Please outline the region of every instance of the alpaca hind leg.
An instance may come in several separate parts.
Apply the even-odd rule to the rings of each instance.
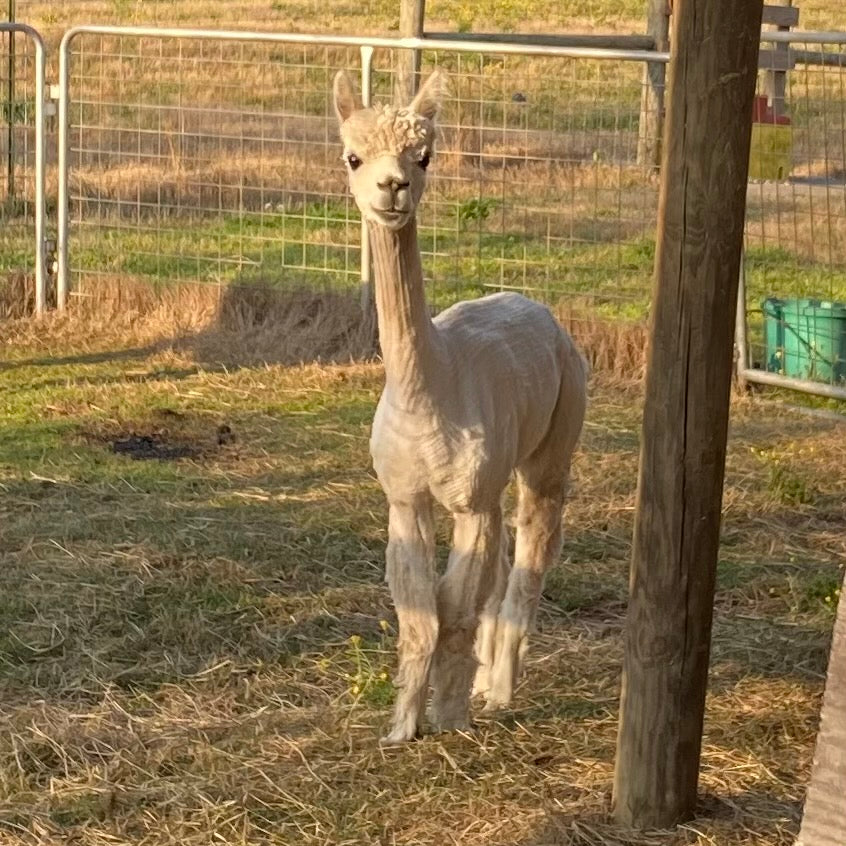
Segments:
[[[438,637],[438,626],[435,581],[434,529],[431,499],[426,499],[413,504],[391,504],[389,515],[389,539],[386,556],[386,573],[399,623],[397,695],[391,732],[380,741],[387,746],[403,743],[414,738],[420,727],[425,709],[430,668]]]
[[[494,663],[497,621],[503,599],[506,591],[509,574],[511,568],[508,551],[509,542],[507,530],[503,524],[500,543],[500,553],[493,588],[482,612],[476,637],[475,652],[478,663],[473,685],[472,695],[480,695],[486,693],[490,685],[490,676]]]
[[[562,539],[562,510],[566,486],[565,480],[560,480],[543,490],[536,490],[528,486],[526,479],[521,479],[514,566],[510,574],[505,597],[502,603],[497,623],[495,657],[486,698],[486,710],[491,710],[510,703],[528,644],[528,635],[533,626],[543,586],[545,572],[559,556]]]
[[[473,650],[480,614],[493,589],[500,558],[500,543],[502,532],[502,512],[498,509],[482,513],[460,513],[455,515],[454,538],[447,569],[438,586],[439,638],[433,666],[432,722],[441,730],[469,728],[469,703],[472,684],[477,665]]]
[[[584,421],[587,400],[586,387],[587,368],[569,340],[562,347],[562,373],[558,396],[548,432],[536,451],[519,467],[517,472],[519,496],[515,559],[497,623],[494,668],[491,674],[486,710],[510,703],[528,643],[528,633],[533,625],[543,586],[545,572],[559,557],[562,540],[562,513],[572,458]]]

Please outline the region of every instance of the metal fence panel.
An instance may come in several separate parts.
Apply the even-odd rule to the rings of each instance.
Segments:
[[[453,86],[442,116],[438,156],[419,220],[430,297],[437,307],[492,289],[518,289],[554,302],[565,296],[590,303],[614,316],[639,317],[644,313],[650,278],[657,180],[652,168],[636,164],[643,60],[666,61],[666,56],[643,52],[286,35],[87,27],[66,34],[62,49],[62,126],[67,125],[61,183],[69,215],[62,227],[60,277],[79,292],[98,281],[168,283],[295,285],[353,287],[362,279],[360,218],[348,193],[330,98],[332,78],[338,68],[360,69],[362,48],[371,59],[373,99],[390,101],[400,50],[422,49],[424,68],[445,67]]]
[[[0,295],[0,315],[27,311],[30,302],[37,314],[45,309],[47,301],[47,279],[44,243],[46,226],[45,189],[46,156],[44,110],[45,98],[45,53],[42,39],[36,31],[24,24],[0,22],[0,163],[0,283],[7,296]]]
[[[846,399],[846,33],[768,33],[774,43],[782,46],[792,68],[784,74],[783,96],[765,84],[767,75],[762,73],[759,104],[753,129],[747,208],[745,274],[746,300],[739,331],[741,366],[748,380]]]

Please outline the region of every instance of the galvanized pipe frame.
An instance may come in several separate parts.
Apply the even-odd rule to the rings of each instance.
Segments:
[[[46,310],[47,296],[46,224],[46,207],[45,203],[46,185],[45,105],[46,97],[46,54],[45,45],[41,35],[32,27],[22,23],[0,22],[0,32],[22,35],[30,39],[34,48],[35,70],[35,165],[34,208],[35,250],[35,306],[36,314],[41,315]]]
[[[751,367],[749,363],[749,349],[745,276],[742,264],[741,277],[738,292],[738,301],[736,335],[736,344],[737,378],[741,384],[748,383],[781,388],[823,397],[840,400],[846,400],[846,387],[812,380],[791,377],[778,373]],[[761,36],[761,42],[789,44],[817,44],[821,46],[837,46],[846,47],[846,32],[812,31],[791,31],[763,30]]]
[[[511,44],[417,38],[391,38],[279,33],[181,28],[131,27],[82,25],[65,31],[59,48],[58,219],[57,250],[58,267],[57,290],[57,305],[60,310],[66,308],[70,290],[69,228],[69,152],[70,65],[73,40],[82,35],[100,35],[122,37],[183,39],[235,42],[358,48],[361,54],[361,86],[364,104],[369,104],[373,51],[379,48],[426,51],[444,51],[503,55],[538,56],[642,62],[669,62],[669,54],[645,50],[628,50],[554,46],[538,44]],[[370,263],[366,227],[362,228],[361,276],[363,297],[367,301],[370,279]]]
[[[789,31],[769,30],[761,30],[761,41],[769,43],[796,43],[830,45],[846,45],[846,32],[834,31],[810,31],[793,30]]]

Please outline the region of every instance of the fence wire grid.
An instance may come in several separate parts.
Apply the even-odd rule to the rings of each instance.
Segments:
[[[35,225],[36,127],[35,99],[36,59],[33,42],[22,32],[0,32],[0,318],[31,313],[34,307],[34,270],[36,263]]]
[[[360,75],[358,50],[334,47],[81,35],[75,42],[70,77],[70,199],[74,290],[82,291],[94,277],[221,284],[260,282],[288,286],[357,286],[360,280],[360,224],[347,187],[331,99],[332,78],[340,67]],[[440,120],[440,137],[431,179],[418,220],[431,299],[438,306],[492,289],[511,288],[552,300],[566,295],[589,299],[594,306],[619,316],[640,317],[647,305],[657,187],[654,169],[637,163],[638,128],[643,72],[642,65],[591,60],[425,51],[424,73],[438,66],[449,73],[450,93]],[[391,101],[399,50],[377,49],[373,61],[373,95],[375,101]]]
[[[846,43],[833,36],[827,43],[803,42],[798,32],[788,47],[794,65],[784,76],[784,102],[767,87],[759,89],[753,124],[747,204],[745,272],[748,331],[748,362],[753,368],[798,379],[808,379],[843,386],[846,379],[846,257]]]

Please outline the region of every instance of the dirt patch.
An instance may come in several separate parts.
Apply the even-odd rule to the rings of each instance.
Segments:
[[[132,434],[127,437],[115,440],[112,444],[112,451],[118,454],[125,455],[136,460],[173,460],[185,458],[196,458],[201,454],[202,450],[201,446],[184,443],[169,443],[163,435],[154,433],[149,435]]]
[[[144,425],[123,426],[119,429],[110,429],[98,431],[83,431],[82,436],[85,441],[102,445],[116,454],[139,460],[174,461],[184,459],[200,460],[211,457],[224,447],[236,442],[236,435],[229,424],[189,419],[178,412],[161,410],[156,413],[156,417],[165,417],[173,424],[168,426]]]

